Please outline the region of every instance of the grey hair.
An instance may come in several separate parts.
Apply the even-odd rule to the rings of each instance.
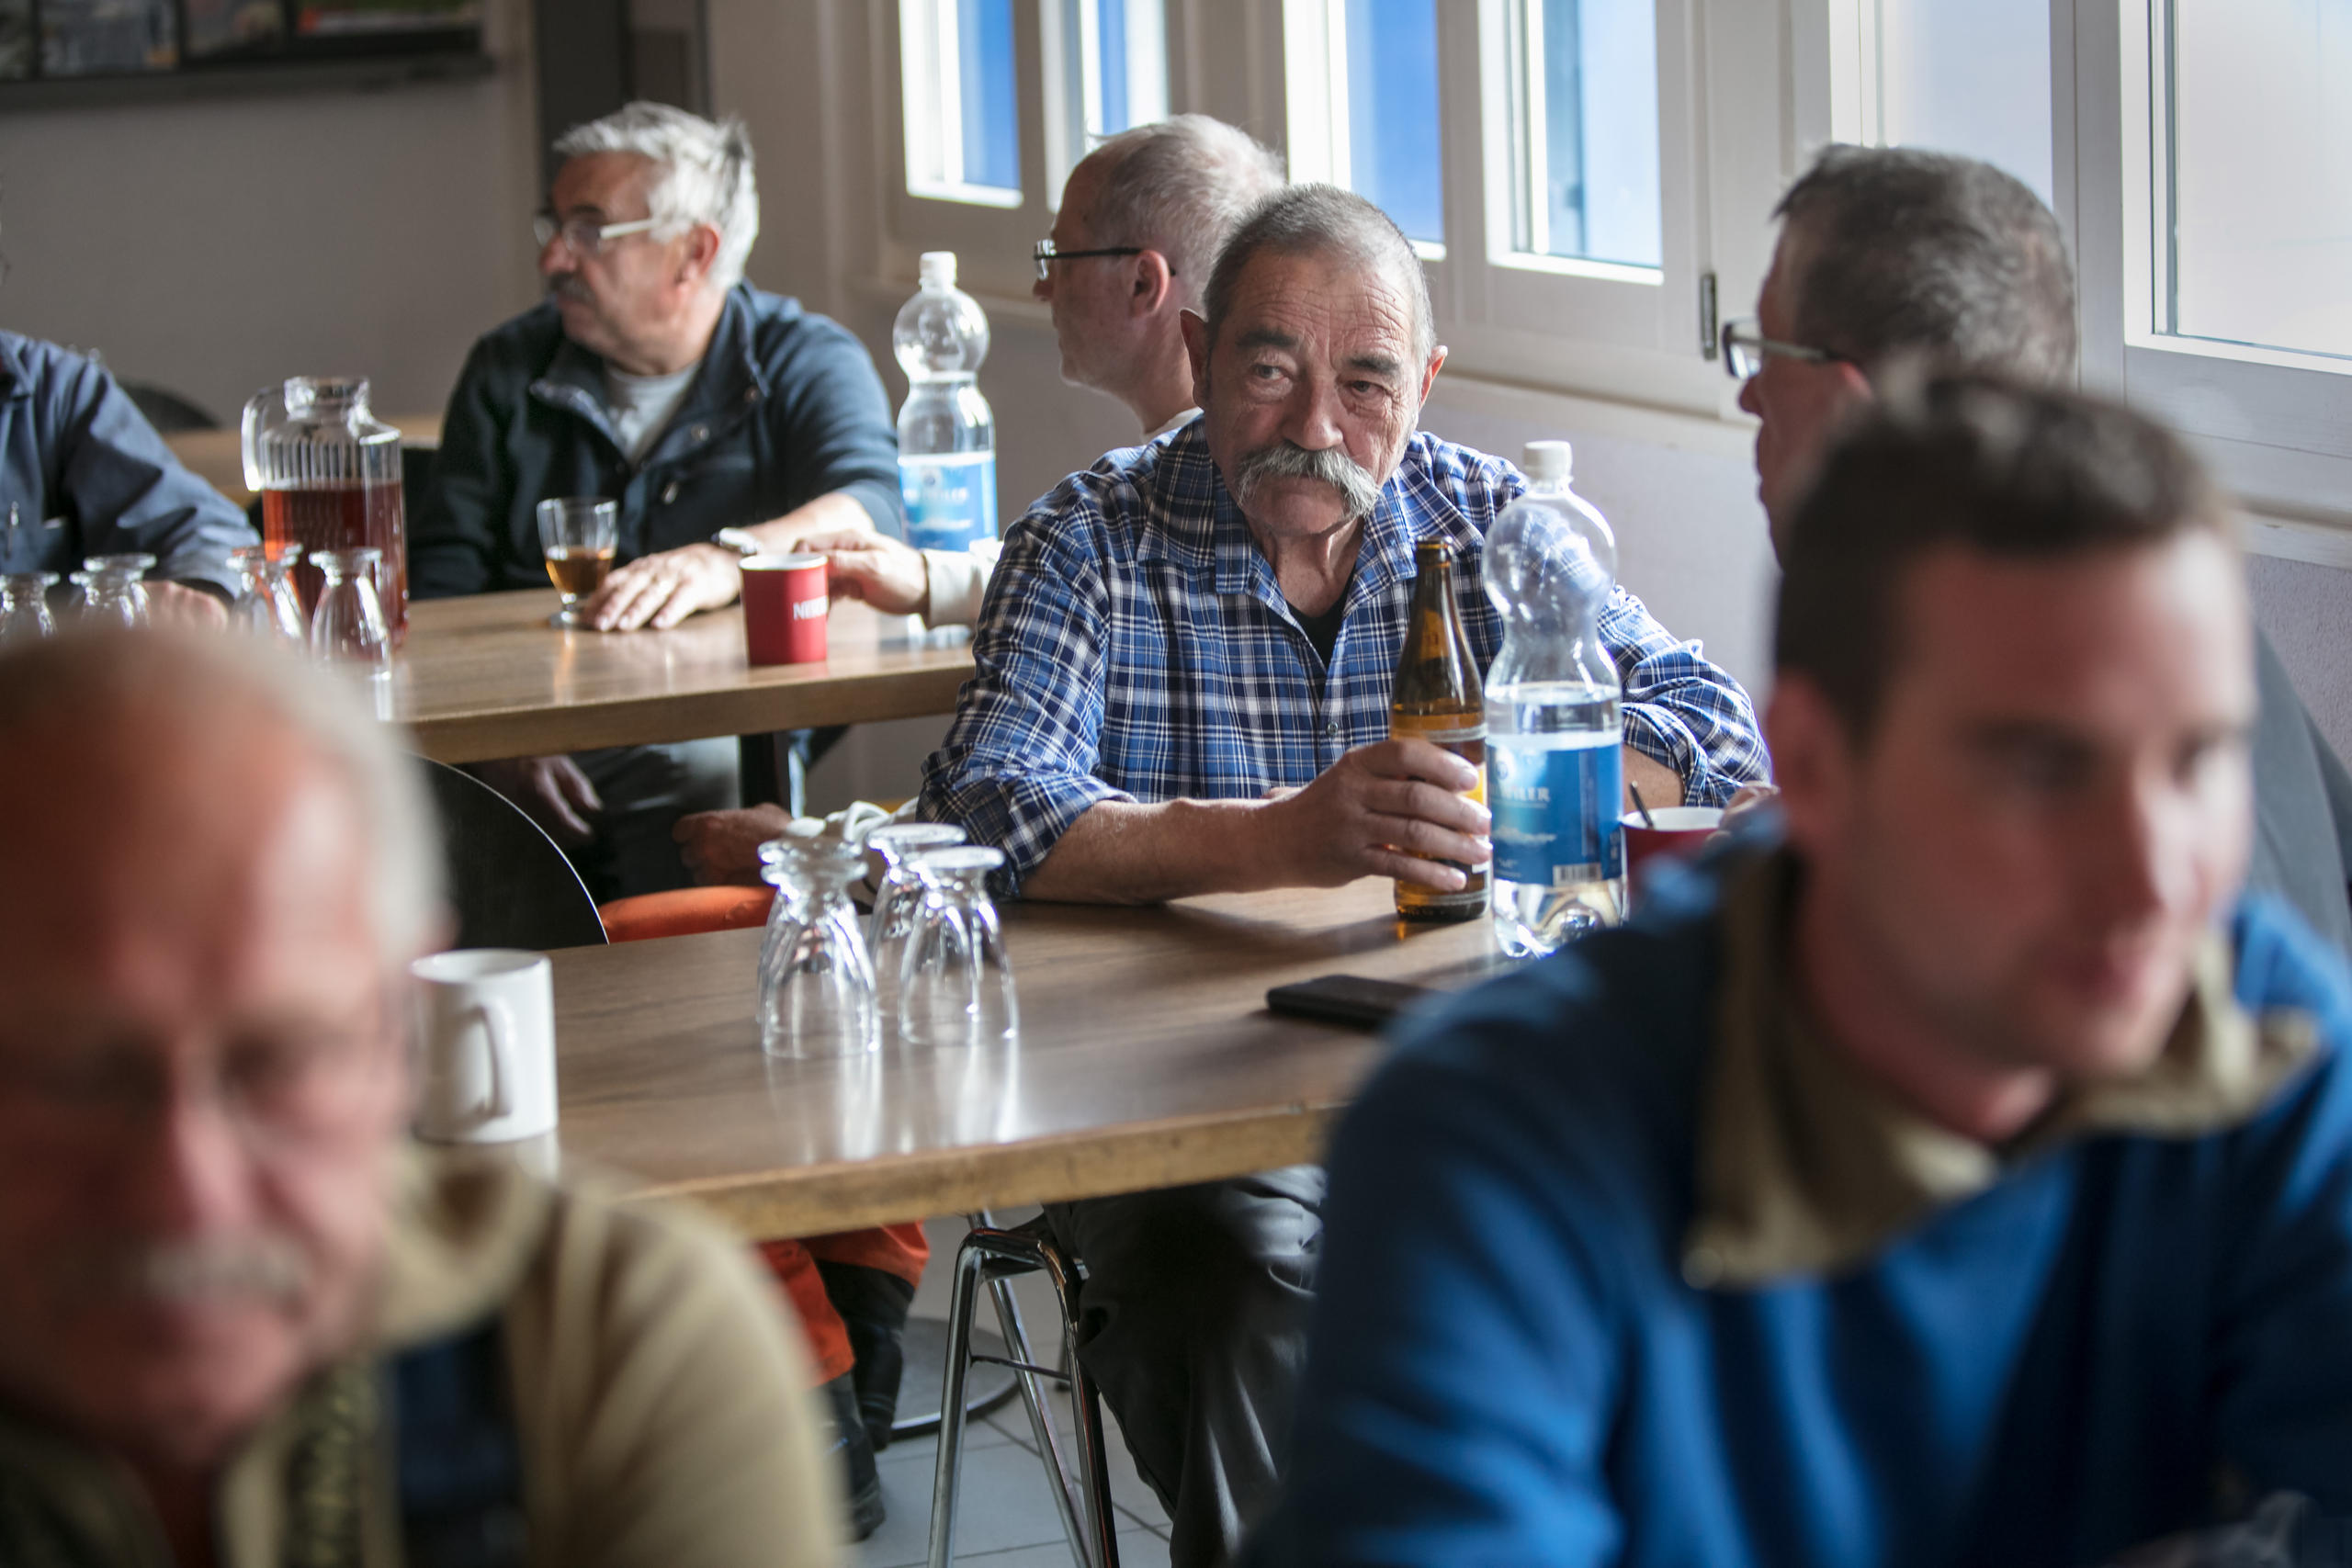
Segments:
[[[266,712],[341,776],[368,837],[368,892],[378,952],[387,965],[406,964],[438,930],[443,909],[443,856],[417,761],[373,715],[372,704],[358,688],[289,654],[243,637],[164,632],[78,631],[0,652],[0,736],[65,715],[78,724],[160,704],[179,711]]]
[[[1095,167],[1100,181],[1092,210],[1081,215],[1096,244],[1145,246],[1165,255],[1188,305],[1200,306],[1211,268],[1228,237],[1256,206],[1285,185],[1284,164],[1279,155],[1240,130],[1204,114],[1184,114],[1118,133],[1103,141],[1084,161]]]
[[[1794,283],[1794,331],[1802,342],[1851,357],[1872,372],[1896,356],[1917,355],[1944,371],[1992,373],[2029,381],[2060,382],[2072,377],[2077,345],[2075,281],[2057,220],[2030,188],[2007,174],[1975,159],[1911,149],[1840,145],[1828,146],[1783,197],[1774,213],[1794,236],[1800,273]]]
[[[651,161],[661,169],[647,193],[658,237],[672,238],[695,224],[709,223],[720,235],[719,250],[709,276],[712,287],[724,289],[741,280],[760,226],[753,157],[745,127],[736,116],[715,122],[670,106],[639,99],[604,117],[571,128],[554,142],[553,152],[563,159],[605,153],[630,153]]]
[[[1204,294],[1204,314],[1209,342],[1215,344],[1240,278],[1248,265],[1261,253],[1292,255],[1331,253],[1364,265],[1385,268],[1411,308],[1417,367],[1426,364],[1435,348],[1435,325],[1426,274],[1410,243],[1385,213],[1364,197],[1330,184],[1311,183],[1289,186],[1266,198],[1245,218],[1218,256]]]

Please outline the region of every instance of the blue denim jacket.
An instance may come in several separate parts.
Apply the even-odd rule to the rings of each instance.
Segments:
[[[183,466],[109,374],[88,359],[49,343],[0,330],[0,524],[13,504],[25,525],[62,517],[63,525],[52,531],[28,525],[0,538],[0,570],[71,572],[89,555],[144,552],[158,558],[151,576],[235,592],[238,578],[226,560],[231,548],[258,542],[242,510]]]
[[[739,285],[731,290],[690,393],[640,464],[629,462],[609,421],[602,359],[564,336],[555,306],[547,302],[485,335],[471,351],[447,412],[435,479],[410,515],[411,594],[421,599],[547,584],[534,511],[539,500],[596,494],[618,501],[617,560],[705,541],[720,528],[765,523],[831,491],[848,490],[886,534],[902,534],[895,429],[884,389],[865,348],[846,330],[786,299]]]

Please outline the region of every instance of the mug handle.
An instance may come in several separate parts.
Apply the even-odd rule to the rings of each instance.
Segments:
[[[513,1055],[515,1032],[511,1014],[503,1003],[484,999],[469,1010],[482,1023],[485,1040],[484,1052],[487,1065],[488,1094],[486,1102],[474,1107],[472,1113],[476,1122],[494,1121],[509,1114],[513,1107],[507,1088],[508,1063]]]

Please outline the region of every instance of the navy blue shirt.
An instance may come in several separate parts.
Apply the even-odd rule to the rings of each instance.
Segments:
[[[831,491],[848,491],[887,535],[903,535],[895,430],[887,398],[870,356],[848,331],[786,299],[740,284],[731,289],[690,392],[639,464],[628,459],[606,412],[604,361],[565,336],[556,307],[548,301],[484,336],[472,349],[447,410],[435,479],[410,514],[410,592],[419,600],[547,584],[534,509],[543,498],[597,495],[618,502],[617,561],[706,541],[720,528],[766,523]]]
[[[1347,1119],[1333,1151],[1315,1327],[1286,1501],[1252,1553],[1258,1564],[1532,1564],[1733,1568],[1877,1564],[2086,1568],[2133,1544],[2203,1522],[2231,1495],[2300,1490],[2332,1516],[2352,1511],[2352,995],[2340,962],[2275,901],[2250,899],[2235,924],[2235,995],[2246,1011],[2295,1010],[2317,1022],[2317,1054],[2251,1121],[2206,1134],[2098,1134],[2012,1161],[1992,1187],[1931,1214],[1854,1269],[1746,1288],[1699,1289],[1680,1268],[1693,1208],[1702,1090],[1717,1026],[1724,946],[1708,878],[1692,875],[1632,926],[1591,939],[1423,1015]]]
[[[90,555],[147,553],[158,558],[150,577],[210,585],[233,595],[239,580],[226,559],[232,547],[259,542],[241,510],[180,463],[108,372],[87,358],[46,342],[0,331],[0,524],[13,504],[23,525],[12,539],[0,535],[0,570],[70,572]],[[63,522],[55,531],[28,526],[54,517]]]

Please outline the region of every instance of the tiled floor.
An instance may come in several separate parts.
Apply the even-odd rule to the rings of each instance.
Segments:
[[[1036,1455],[1024,1410],[1016,1398],[967,1427],[957,1520],[956,1562],[989,1568],[1064,1568],[1072,1562],[1043,1460]],[[929,1437],[891,1446],[877,1458],[888,1517],[876,1533],[852,1550],[850,1568],[914,1568],[926,1561],[936,1440]],[[1168,1562],[1167,1519],[1155,1496],[1137,1476],[1114,1424],[1106,1438],[1113,1494],[1122,1519],[1118,1542],[1123,1568],[1164,1568]],[[927,1226],[933,1258],[913,1308],[917,1314],[944,1318],[954,1254],[966,1228],[961,1222],[942,1220]],[[1051,1361],[1056,1317],[1049,1294],[1034,1279],[1015,1285],[1036,1356]],[[994,1329],[993,1313],[982,1303],[981,1326]],[[1026,1214],[1006,1214],[1000,1221],[1014,1224]],[[1066,1415],[1057,1425],[1067,1431]]]

